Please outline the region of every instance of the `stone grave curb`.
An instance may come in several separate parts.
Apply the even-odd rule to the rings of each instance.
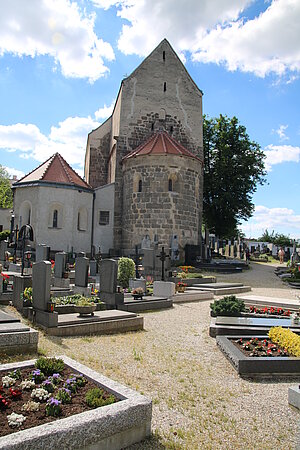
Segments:
[[[31,328],[27,331],[14,332],[8,333],[4,333],[0,334],[0,353],[10,355],[15,354],[37,353],[39,335],[38,331]]]
[[[85,322],[81,324],[76,323],[74,324],[58,325],[57,327],[45,328],[47,334],[54,336],[79,336],[97,334],[111,334],[128,332],[133,331],[143,330],[144,323],[144,319],[141,315],[140,316],[134,317],[95,322]]]
[[[0,449],[5,450],[43,450],[47,448],[71,449],[100,450],[119,450],[144,439],[151,434],[152,404],[151,400],[133,390],[114,381],[65,356],[58,356],[69,366],[117,397],[122,401],[109,405],[91,410],[69,417],[11,434],[0,438]],[[35,360],[31,360],[18,363],[12,363],[1,366],[0,371],[34,366]]]
[[[300,389],[299,385],[297,385],[288,388],[288,400],[289,404],[296,408],[298,408],[300,411]]]
[[[231,341],[231,339],[249,338],[249,336],[239,335],[233,336],[216,336],[216,342],[220,349],[225,355],[230,362],[237,371],[240,376],[247,378],[247,377],[254,378],[260,378],[293,377],[299,377],[300,373],[300,358],[292,357],[249,357],[243,354]],[[258,335],[254,335],[251,337],[265,338],[265,336]]]

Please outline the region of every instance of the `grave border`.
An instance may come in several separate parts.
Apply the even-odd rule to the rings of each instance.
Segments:
[[[243,377],[260,378],[293,377],[299,377],[300,373],[300,358],[294,357],[251,357],[244,355],[242,351],[231,342],[233,340],[242,338],[250,340],[250,337],[241,334],[232,336],[216,335],[216,341],[217,345],[237,371],[239,375]],[[257,337],[265,340],[266,336],[258,335],[251,336],[251,338]]]
[[[0,448],[4,450],[32,450],[30,449],[41,450],[47,448],[60,448],[94,450],[92,449],[104,450],[108,448],[112,450],[119,450],[144,439],[151,434],[152,403],[150,399],[125,386],[118,383],[71,359],[66,356],[56,356],[63,359],[66,365],[82,374],[121,400],[116,403],[91,410],[65,418],[24,430],[19,431],[0,438]],[[5,370],[9,370],[34,366],[36,359],[15,363],[0,365],[0,373]]]

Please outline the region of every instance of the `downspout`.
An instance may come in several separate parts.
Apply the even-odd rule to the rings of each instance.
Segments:
[[[95,199],[96,195],[94,191],[93,193],[92,210],[92,215],[91,232],[91,258],[95,256],[93,253],[94,241],[94,215],[95,203]]]

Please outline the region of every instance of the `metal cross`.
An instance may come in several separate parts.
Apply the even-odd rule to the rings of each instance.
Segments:
[[[164,246],[163,246],[161,251],[159,255],[156,256],[159,258],[162,263],[162,268],[161,281],[165,281],[165,262],[166,258],[170,258],[170,255],[166,254],[164,250]]]

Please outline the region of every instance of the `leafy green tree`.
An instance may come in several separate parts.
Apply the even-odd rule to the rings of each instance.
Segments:
[[[231,237],[236,234],[237,226],[242,219],[246,220],[253,214],[254,208],[252,201],[252,194],[256,191],[257,185],[266,183],[264,164],[265,155],[258,144],[250,140],[245,127],[240,125],[236,117],[231,118],[221,115],[217,118],[208,118],[204,116],[203,130],[204,152],[204,182],[203,205],[203,216],[206,227],[220,237]]]
[[[290,237],[283,234],[277,233],[275,234],[273,229],[272,233],[269,233],[267,229],[266,229],[261,237],[258,238],[258,241],[265,242],[269,242],[279,246],[289,246],[293,245],[293,241]]]
[[[134,277],[135,275],[135,265],[134,261],[130,258],[125,257],[121,257],[118,261],[118,281],[123,288],[128,288],[129,284],[129,279]]]
[[[0,165],[0,208],[11,208],[13,205],[13,195],[9,180],[9,175],[2,165]]]

